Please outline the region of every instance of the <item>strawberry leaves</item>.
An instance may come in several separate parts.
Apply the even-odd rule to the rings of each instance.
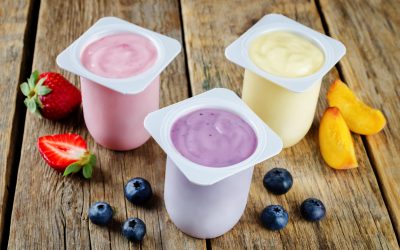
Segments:
[[[27,82],[23,82],[20,86],[20,88],[22,92],[24,95],[24,96],[28,96],[30,92],[30,88]]]
[[[49,94],[52,90],[48,87],[42,84],[45,82],[46,78],[43,78],[39,79],[39,73],[36,69],[27,80],[27,82],[23,82],[20,86],[21,91],[26,98],[25,98],[24,102],[28,110],[32,113],[41,116],[40,111],[40,109],[44,106],[41,102],[39,97],[42,96]]]
[[[81,165],[79,163],[75,162],[75,163],[70,164],[65,170],[63,174],[63,176],[66,176],[70,174],[79,172],[81,169]]]
[[[71,174],[77,173],[82,170],[82,175],[83,173],[84,178],[89,179],[92,177],[93,173],[93,169],[96,163],[96,156],[87,151],[82,157],[80,160],[69,165],[64,171],[63,176],[67,176]]]
[[[82,171],[84,178],[89,179],[92,177],[93,170],[93,166],[89,164],[87,164],[83,166],[83,170]]]

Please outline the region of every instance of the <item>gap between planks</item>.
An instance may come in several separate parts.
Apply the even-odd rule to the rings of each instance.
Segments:
[[[182,43],[183,52],[185,61],[185,72],[187,76],[188,88],[188,98],[192,97],[193,96],[193,92],[192,87],[191,80],[189,72],[188,58],[187,54],[186,43],[187,43],[185,33],[183,16],[182,12],[182,7],[181,0],[178,1],[179,7],[179,14],[181,27]],[[206,250],[212,250],[212,244],[210,239],[205,239],[206,241]]]
[[[14,141],[9,151],[14,153],[12,155],[10,176],[8,186],[8,196],[6,200],[6,208],[3,215],[4,219],[4,225],[1,240],[0,249],[7,249],[9,237],[12,212],[19,165],[20,160],[23,136],[26,114],[26,109],[23,102],[24,98],[18,89],[13,124],[12,134],[14,135]],[[40,0],[31,0],[30,3],[28,12],[26,28],[24,34],[22,58],[21,63],[21,67],[17,84],[18,84],[26,80],[30,75],[32,71],[33,56],[34,52],[38,19],[40,4]]]
[[[182,8],[181,0],[178,1],[179,7],[179,13],[181,28],[182,41],[182,45],[185,62],[185,72],[187,76],[188,86],[188,98],[192,97],[193,95],[192,87],[189,71],[188,59],[187,55],[186,44],[186,39],[183,21]]]
[[[381,180],[377,172],[376,166],[376,162],[374,160],[372,156],[372,150],[368,145],[365,135],[360,135],[362,142],[364,148],[373,171],[378,184],[379,189],[381,192],[382,197],[386,208],[388,212],[390,220],[392,225],[394,225],[394,219],[392,213],[390,213],[390,208],[388,204],[387,198],[383,191],[382,185],[383,185]],[[320,4],[320,0],[314,0],[315,4],[321,20],[325,34],[329,36],[331,36],[329,29],[329,26],[326,20],[325,15],[322,9]],[[347,82],[343,72],[341,62],[339,61],[335,66],[338,72],[339,76],[345,83]],[[400,244],[399,232],[398,231],[395,235],[398,243]],[[396,230],[395,226],[393,229]]]

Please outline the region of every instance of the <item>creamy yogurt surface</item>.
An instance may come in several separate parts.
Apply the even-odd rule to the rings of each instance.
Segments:
[[[307,39],[295,33],[284,31],[275,31],[263,34],[251,41],[248,51],[250,59],[261,69],[269,73],[277,76],[293,78],[307,76],[317,72],[323,65],[325,59],[323,53],[320,48]]]
[[[174,145],[178,152],[191,161],[204,166],[213,167],[224,167],[236,164],[248,158],[255,150],[257,146],[257,137],[251,126],[239,116],[231,112],[225,110],[208,108],[194,111],[180,118],[173,124],[171,132],[171,138]]]
[[[110,78],[125,78],[134,76],[144,72],[154,65],[157,59],[158,54],[157,49],[151,40],[141,35],[134,33],[118,33],[112,35],[106,36],[95,41],[88,45],[83,51],[81,55],[81,61],[85,68],[94,73],[100,76]]]

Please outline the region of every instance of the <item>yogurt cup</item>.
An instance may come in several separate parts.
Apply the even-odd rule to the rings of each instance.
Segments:
[[[245,68],[243,83],[242,99],[248,106],[282,138],[284,148],[292,146],[299,142],[306,134],[310,128],[314,117],[322,80],[325,74],[344,56],[346,49],[342,43],[307,27],[297,22],[282,15],[274,14],[270,14],[265,16],[225,49],[225,55],[227,59]],[[257,38],[270,32],[276,32],[281,31],[292,33],[309,41],[323,52],[324,57],[324,61],[322,65],[317,71],[305,76],[297,77],[286,77],[272,74],[263,70],[252,61],[249,54],[249,50],[252,42]]]
[[[282,143],[279,137],[231,90],[217,88],[151,113],[145,119],[145,127],[160,146],[167,153],[164,195],[165,205],[170,218],[179,229],[188,235],[198,238],[212,238],[217,237],[227,232],[238,222],[244,211],[246,205],[251,182],[254,165],[278,154],[282,148]],[[252,154],[245,159],[235,164],[221,167],[211,167],[198,164],[183,156],[174,145],[172,141],[172,128],[176,121],[188,114],[201,109],[214,109],[225,110],[238,116],[252,127],[257,139],[257,144]]]
[[[176,40],[143,28],[115,17],[105,17],[100,19],[68,47],[58,55],[56,61],[59,67],[80,76],[81,83],[83,110],[86,125],[90,133],[96,142],[107,148],[115,150],[128,150],[136,148],[145,143],[150,137],[143,124],[144,119],[147,114],[159,108],[159,94],[160,74],[181,51],[181,44]],[[157,57],[153,63],[144,70],[130,76],[112,77],[100,74],[84,66],[82,57],[85,49],[100,40],[117,34],[130,34],[145,38],[156,50]]]

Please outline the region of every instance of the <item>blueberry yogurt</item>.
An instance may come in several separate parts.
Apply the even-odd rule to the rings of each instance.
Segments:
[[[173,144],[180,154],[195,163],[209,167],[224,167],[233,165],[247,159],[255,150],[257,146],[257,137],[253,129],[247,122],[237,115],[229,111],[220,109],[204,108],[192,112],[180,118],[173,124],[171,132],[171,137]]]

